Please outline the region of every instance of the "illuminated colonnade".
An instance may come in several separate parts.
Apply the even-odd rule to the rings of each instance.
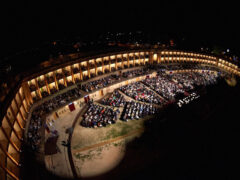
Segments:
[[[22,81],[20,86],[6,109],[6,112],[2,119],[0,130],[0,178],[4,180],[7,179],[19,179],[21,146],[23,138],[23,133],[26,123],[27,116],[31,106],[33,103],[57,92],[65,88],[86,80],[103,74],[133,67],[142,66],[149,64],[193,63],[213,66],[232,74],[240,76],[239,70],[237,66],[225,60],[212,56],[192,52],[174,51],[167,50],[161,51],[153,50],[155,51],[134,51],[103,55],[97,57],[85,59],[85,58],[76,60],[68,65],[64,64],[60,67],[48,71],[40,74],[27,77]]]

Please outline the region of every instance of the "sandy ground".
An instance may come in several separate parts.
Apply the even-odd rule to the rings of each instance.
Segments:
[[[106,127],[98,128],[86,128],[79,125],[79,124],[83,117],[79,117],[78,121],[74,130],[71,144],[72,150],[73,161],[77,171],[78,177],[92,177],[103,174],[113,169],[120,163],[124,156],[126,144],[134,139],[135,137],[140,136],[143,132],[144,123],[148,118],[137,120],[130,120],[127,122],[125,122],[118,120],[116,124],[110,125]]]
[[[108,172],[113,169],[120,163],[123,158],[125,154],[125,150],[127,143],[133,139],[136,135],[130,137],[119,140],[116,141],[108,144],[87,150],[79,152],[74,153],[73,157],[75,166],[77,170],[78,176],[78,177],[82,177],[84,178],[97,176],[105,173]]]
[[[80,117],[78,121],[74,130],[71,145],[72,143],[72,150],[80,149],[84,147],[88,146],[114,138],[128,133],[132,131],[135,131],[144,127],[144,122],[148,119],[130,120],[128,122],[124,122],[120,120],[117,121],[116,124],[105,126],[107,127],[97,128],[91,128],[81,127],[83,126],[79,125],[81,120],[82,120],[82,117]]]
[[[105,173],[109,171],[118,165],[124,157],[126,144],[128,142],[135,137],[140,135],[144,130],[144,123],[148,118],[136,120],[130,120],[126,122],[119,120],[114,124],[106,126],[108,127],[96,128],[90,128],[82,127],[80,123],[82,119],[82,116],[80,116],[73,131],[71,142],[71,147],[72,155],[74,163],[78,176],[79,177],[91,177]],[[81,109],[76,106],[76,110],[72,112],[67,112],[61,116],[53,122],[52,130],[56,129],[59,133],[59,137],[57,143],[58,153],[53,155],[46,155],[45,160],[46,168],[51,172],[60,177],[73,178],[73,176],[69,161],[67,147],[62,145],[62,141],[67,142],[69,135],[65,131],[72,126],[74,120]],[[46,132],[45,135],[45,139],[46,141],[50,134]],[[122,111],[123,107],[119,109]]]

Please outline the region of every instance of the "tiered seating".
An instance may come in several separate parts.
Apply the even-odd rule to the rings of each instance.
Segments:
[[[105,99],[105,98],[101,100],[101,104],[110,106],[117,107],[124,106],[126,102],[126,101],[123,95],[122,95],[117,91],[119,90],[115,90],[110,97]]]
[[[121,118],[122,120],[127,121],[130,119],[137,119],[145,117],[147,115],[152,115],[156,113],[156,108],[152,105],[145,104],[136,102],[134,101],[130,101],[132,102],[127,102],[122,113]]]
[[[111,108],[104,107],[96,104],[91,103],[89,108],[85,114],[83,116],[83,120],[81,121],[81,125],[85,127],[100,127],[105,126],[108,124],[113,124],[117,121],[119,112],[120,112],[119,110],[115,111]]]
[[[159,94],[163,97],[168,100],[174,100],[174,97],[179,93],[184,93],[184,89],[182,87],[175,83],[170,80],[169,76],[163,73],[159,73],[157,77],[152,78],[148,78],[142,81],[144,84],[148,86]]]
[[[114,83],[114,82],[118,80],[113,76],[108,76],[94,81],[89,82],[83,85],[82,86],[82,90],[87,91],[85,92],[90,92],[107,86],[110,84]]]
[[[123,72],[122,75],[124,78],[128,78],[144,75],[150,73],[150,69],[145,67],[145,68],[135,70]]]
[[[42,126],[42,124],[44,121],[45,115],[53,110],[62,106],[81,96],[81,94],[78,88],[75,88],[53,98],[45,102],[36,108],[34,110],[32,113],[32,117],[31,117],[27,135],[27,139],[30,146],[31,146],[32,150],[38,150],[40,143],[40,135],[39,130]]]
[[[157,94],[150,90],[145,87],[142,83],[138,82],[131,84],[121,87],[120,88],[121,91],[128,96],[132,97],[135,101],[136,100],[148,103],[152,103],[162,105],[164,102],[164,100],[160,98]]]

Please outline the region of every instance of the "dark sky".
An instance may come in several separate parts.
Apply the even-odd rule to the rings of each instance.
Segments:
[[[130,31],[141,30],[152,34],[171,33],[176,35],[184,33],[195,41],[204,40],[222,45],[230,46],[234,48],[238,48],[239,34],[238,22],[239,18],[237,4],[231,4],[226,1],[220,1],[217,3],[204,2],[204,1],[184,3],[183,1],[172,3],[165,1],[158,1],[159,3],[152,1],[138,1],[134,2],[130,1],[103,1],[99,2],[89,1],[74,3],[68,1],[62,2],[63,1],[47,3],[32,1],[26,2],[18,1],[14,3],[10,2],[6,5],[2,7],[2,27],[3,31],[1,44],[5,47],[5,52],[13,52],[26,47],[35,46],[44,41],[64,38],[71,35],[89,36],[110,31]]]

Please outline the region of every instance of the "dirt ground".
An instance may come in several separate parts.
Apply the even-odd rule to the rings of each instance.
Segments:
[[[72,143],[72,154],[75,166],[79,177],[84,177],[84,178],[97,176],[105,173],[111,170],[119,164],[123,158],[125,153],[125,148],[128,142],[131,142],[135,137],[139,137],[143,132],[144,123],[148,118],[136,120],[132,120],[125,122],[118,120],[117,123],[103,128],[86,128],[79,125],[80,120],[81,122],[81,116],[77,125],[74,130],[71,145]]]
[[[100,146],[79,152],[75,152],[73,157],[76,169],[77,169],[78,177],[86,178],[91,177],[98,176],[102,174],[106,173],[113,169],[120,163],[124,156],[127,143],[133,140],[137,135],[136,133],[135,135],[129,136],[125,138]]]

